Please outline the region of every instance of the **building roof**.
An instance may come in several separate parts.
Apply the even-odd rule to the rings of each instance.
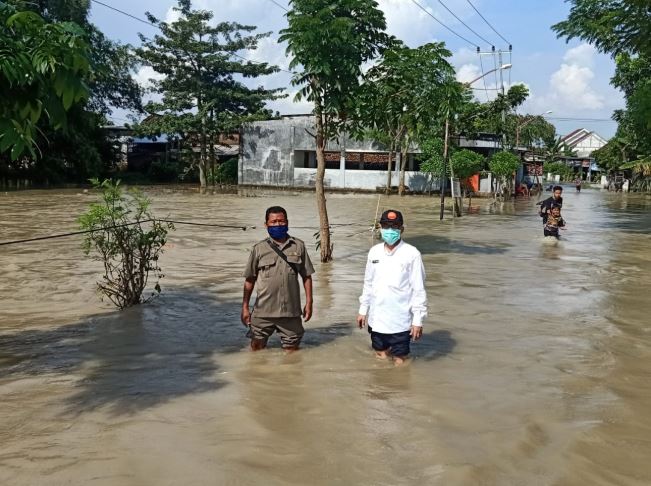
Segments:
[[[608,142],[602,137],[594,131],[590,131],[584,128],[580,128],[573,131],[566,135],[561,138],[561,141],[571,148],[575,147],[581,142],[590,136],[594,136],[604,143]]]

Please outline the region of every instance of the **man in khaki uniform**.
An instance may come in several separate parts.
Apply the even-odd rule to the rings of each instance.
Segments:
[[[288,225],[287,212],[281,207],[276,206],[266,209],[265,224],[270,237],[258,243],[253,248],[243,275],[245,279],[241,317],[242,323],[250,328],[248,335],[251,339],[251,349],[255,351],[265,348],[269,337],[276,331],[279,333],[283,349],[289,352],[297,350],[304,333],[302,318],[307,322],[311,319],[313,301],[311,276],[314,270],[303,241],[288,235]],[[305,305],[302,310],[298,278],[299,274],[302,279],[306,297]],[[250,309],[249,301],[257,284],[257,296],[253,313]]]

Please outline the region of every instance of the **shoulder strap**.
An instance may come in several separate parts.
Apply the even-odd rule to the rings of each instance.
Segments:
[[[299,270],[297,265],[288,261],[287,256],[279,249],[277,245],[275,245],[269,238],[265,240],[276,254],[298,275],[300,274]]]

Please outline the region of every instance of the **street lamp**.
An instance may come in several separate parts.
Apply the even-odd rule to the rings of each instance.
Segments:
[[[441,191],[440,206],[440,220],[443,220],[444,216],[445,193],[446,185],[446,166],[448,157],[449,135],[449,107],[446,115],[445,128],[444,143],[443,166],[443,174],[440,186]],[[470,87],[475,82],[494,72],[511,69],[512,65],[510,62],[488,71],[480,76],[468,82],[462,83],[463,87]]]
[[[516,138],[515,145],[516,149],[519,146],[520,130],[525,126],[533,121],[537,118],[552,113],[552,109],[547,111],[539,115],[534,116],[530,118],[524,122],[516,126]]]
[[[473,83],[494,72],[503,70],[507,70],[512,68],[512,64],[508,63],[509,64],[504,64],[501,66],[488,71],[480,76],[476,78],[471,81],[463,83],[464,85],[468,87],[473,84]]]

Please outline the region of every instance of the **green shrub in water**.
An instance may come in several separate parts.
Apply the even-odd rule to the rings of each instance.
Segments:
[[[132,306],[149,300],[161,291],[159,282],[163,275],[158,262],[163,250],[168,232],[174,229],[173,225],[154,218],[150,210],[151,201],[139,191],[134,188],[125,193],[118,182],[107,180],[101,181],[92,179],[93,186],[101,191],[101,198],[99,202],[92,203],[88,211],[77,219],[82,229],[90,231],[85,237],[83,244],[85,255],[102,262],[104,269],[102,280],[97,283],[98,291],[120,309]],[[147,285],[151,273],[156,281],[151,296],[143,300],[142,295]]]

